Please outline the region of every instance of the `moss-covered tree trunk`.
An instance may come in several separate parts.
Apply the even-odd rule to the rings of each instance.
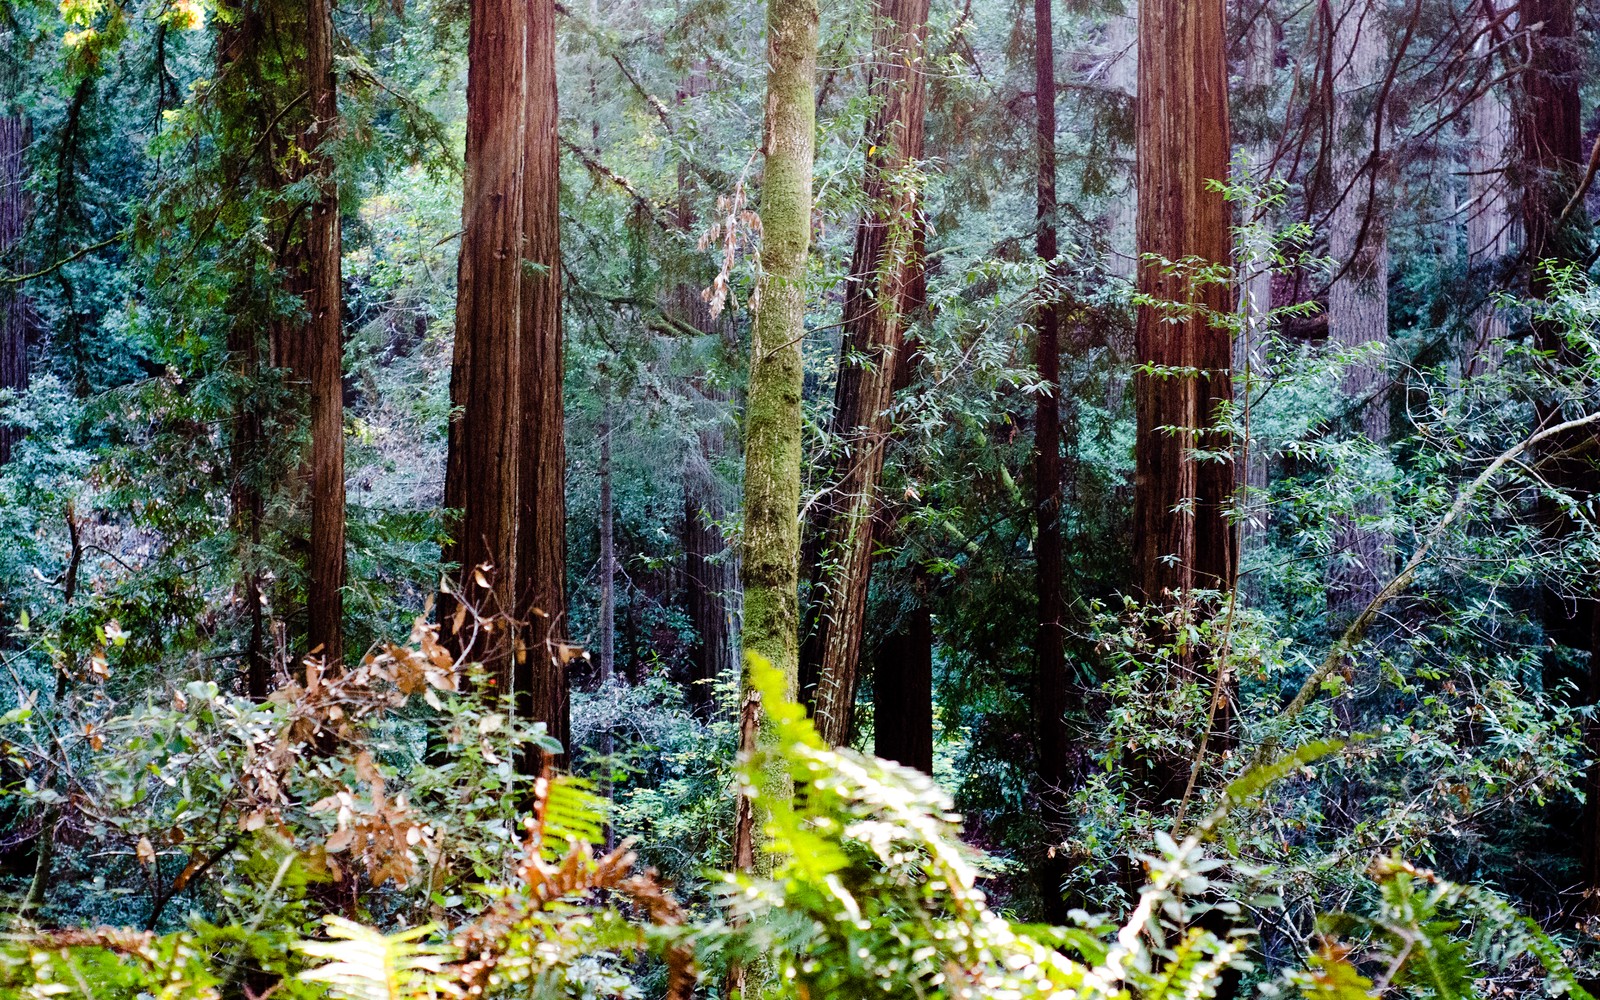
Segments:
[[[870,93],[879,106],[866,126],[866,207],[858,224],[842,323],[844,331],[831,431],[842,444],[830,480],[830,500],[821,505],[816,531],[820,541],[815,638],[817,673],[814,714],[819,734],[833,746],[849,743],[860,668],[874,541],[874,513],[890,428],[889,411],[903,351],[904,330],[919,281],[918,231],[926,94],[924,56],[929,0],[877,0]]]
[[[819,13],[815,0],[768,0],[768,93],[764,140],[765,166],[760,203],[762,239],[747,394],[744,500],[743,559],[745,583],[743,645],[747,655],[761,655],[783,674],[787,697],[798,696],[798,645],[799,501],[801,489],[802,397],[807,262],[810,242],[815,125],[814,97]],[[746,866],[756,863],[755,845],[762,826],[760,802],[741,797],[735,838],[737,862]],[[754,694],[747,688],[741,716],[741,749],[747,753],[760,736],[754,717]],[[789,795],[779,774],[771,774],[762,795]]]
[[[802,364],[814,149],[814,92],[818,11],[814,0],[769,0],[768,94],[760,209],[762,240],[747,397],[743,555],[745,579],[743,646],[747,652],[763,656],[788,678],[792,693],[797,675],[798,621],[799,496],[801,488]]]

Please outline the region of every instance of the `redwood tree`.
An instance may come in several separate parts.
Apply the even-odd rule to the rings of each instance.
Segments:
[[[304,213],[305,227],[289,239],[288,287],[302,298],[304,316],[279,324],[274,333],[274,362],[287,370],[290,379],[307,398],[311,444],[300,475],[309,493],[309,544],[307,550],[307,652],[316,652],[329,663],[342,659],[342,590],[345,574],[345,505],[342,372],[341,236],[338,197],[329,139],[339,122],[333,59],[333,24],[328,0],[304,0],[302,68],[309,113],[295,141],[310,156],[305,177],[316,183],[316,194]]]
[[[1236,547],[1229,517],[1235,474],[1231,462],[1200,457],[1196,450],[1226,451],[1229,439],[1214,425],[1218,406],[1232,398],[1230,334],[1206,316],[1230,309],[1230,291],[1224,283],[1194,283],[1190,270],[1169,268],[1145,255],[1176,262],[1192,257],[1223,265],[1231,260],[1230,212],[1221,192],[1207,189],[1207,182],[1227,179],[1230,155],[1224,3],[1220,0],[1143,0],[1139,6],[1137,159],[1139,291],[1152,301],[1138,308],[1134,350],[1139,364],[1135,379],[1137,413],[1134,506],[1135,587],[1149,601],[1198,588],[1231,589],[1236,575]]]
[[[524,242],[520,308],[520,378],[522,385],[516,555],[518,617],[528,624],[516,680],[520,709],[530,718],[546,722],[549,733],[566,746],[569,742],[569,702],[565,643],[566,548],[565,465],[559,216],[559,126],[555,68],[555,0],[525,0],[527,31],[526,66],[527,105],[524,144],[522,218]]]
[[[808,642],[818,660],[814,712],[819,734],[833,746],[849,742],[858,681],[872,560],[876,498],[890,427],[889,412],[902,359],[905,327],[918,289],[919,163],[923,155],[926,84],[924,58],[929,0],[877,0],[869,92],[877,108],[866,125],[866,208],[858,222],[843,315],[843,335],[831,432],[842,444],[830,478],[830,500],[823,505],[815,529],[818,539],[816,636]]]
[[[720,527],[727,513],[714,471],[708,456],[721,451],[721,431],[695,435],[686,447],[682,476],[685,508],[683,530],[687,612],[695,633],[685,699],[698,718],[710,719],[714,693],[712,683],[729,675],[733,665],[727,596],[737,586],[727,544]]]
[[[1051,0],[1035,0],[1035,78],[1037,181],[1036,249],[1048,272],[1034,320],[1036,329],[1035,365],[1045,388],[1038,395],[1035,418],[1034,467],[1035,544],[1037,609],[1036,645],[1041,777],[1052,800],[1063,790],[1068,778],[1068,739],[1064,717],[1067,701],[1063,627],[1061,501],[1061,451],[1059,306],[1055,281],[1058,252],[1057,216],[1056,93]]]
[[[1384,79],[1389,63],[1387,34],[1380,15],[1381,5],[1362,0],[1347,0],[1331,8],[1335,60],[1332,164],[1337,201],[1328,224],[1329,243],[1337,274],[1329,290],[1328,333],[1330,342],[1345,348],[1388,347],[1388,314],[1389,256],[1385,204],[1388,193],[1388,112]],[[1366,607],[1391,577],[1390,535],[1369,522],[1382,512],[1379,501],[1365,499],[1355,517],[1341,518],[1335,526],[1334,557],[1328,577],[1328,606],[1335,620],[1347,620]],[[1355,426],[1373,443],[1383,443],[1389,435],[1389,413],[1380,360],[1367,356],[1348,368],[1341,389],[1352,407]]]
[[[1582,176],[1584,155],[1579,87],[1582,81],[1582,52],[1577,31],[1577,0],[1522,0],[1519,13],[1522,26],[1541,26],[1529,34],[1529,62],[1520,77],[1521,91],[1514,104],[1516,136],[1523,184],[1520,207],[1530,276],[1529,289],[1535,299],[1548,298],[1554,290],[1549,268],[1573,264],[1587,259],[1587,208],[1573,200]],[[1600,702],[1600,619],[1592,591],[1575,596],[1565,591],[1566,581],[1552,581],[1546,588],[1541,608],[1545,633],[1558,644],[1590,653],[1587,676],[1581,679],[1587,703]],[[1540,455],[1539,472],[1548,484],[1583,505],[1600,493],[1597,440],[1592,431],[1585,430],[1552,438]],[[1584,862],[1586,887],[1600,889],[1600,726],[1590,719],[1585,725],[1585,742],[1593,759],[1585,780],[1585,801],[1579,853]],[[1576,361],[1564,339],[1565,329],[1560,322],[1536,321],[1533,326],[1535,346],[1547,354],[1552,367]],[[1540,516],[1545,533],[1559,542],[1575,528],[1564,506],[1547,499],[1541,502]],[[1540,425],[1548,426],[1573,416],[1548,399],[1536,405]],[[1588,907],[1600,909],[1600,896],[1590,894]]]
[[[486,619],[515,613],[519,442],[523,380],[520,332],[523,277],[525,39],[528,15],[527,0],[471,0],[468,40],[466,166],[451,395],[456,414],[450,422],[445,491],[445,506],[462,511],[445,559],[458,565],[458,598],[440,602],[446,636],[489,667],[495,683],[504,688],[511,680],[512,646],[505,622],[490,623],[490,632],[475,624],[470,608]]]

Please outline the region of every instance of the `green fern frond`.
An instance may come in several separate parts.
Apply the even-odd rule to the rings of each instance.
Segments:
[[[568,775],[556,775],[548,782],[543,809],[543,842],[540,850],[546,860],[554,863],[566,854],[568,841],[578,841],[592,845],[604,844],[607,813],[607,801],[594,792],[592,782]]]
[[[310,957],[327,960],[324,964],[300,974],[302,980],[327,984],[332,995],[349,1000],[409,1000],[433,996],[427,980],[442,969],[443,963],[439,948],[422,942],[434,928],[425,926],[390,935],[330,914],[324,918],[331,941],[302,941],[298,949]]]

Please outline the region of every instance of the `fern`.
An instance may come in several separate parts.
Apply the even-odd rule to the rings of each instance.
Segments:
[[[324,964],[301,973],[301,980],[326,984],[333,995],[348,1000],[408,1000],[436,995],[430,980],[443,970],[442,948],[425,942],[434,928],[428,925],[389,935],[337,916],[329,915],[324,918],[330,941],[303,941],[298,949],[312,958],[327,960]]]

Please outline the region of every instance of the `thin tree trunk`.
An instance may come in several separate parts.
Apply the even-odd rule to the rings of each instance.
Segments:
[[[21,244],[25,227],[25,193],[23,185],[23,170],[27,128],[26,119],[6,108],[0,115],[0,269],[19,273],[25,270],[20,259]],[[14,284],[0,289],[0,390],[9,390],[19,396],[29,388],[27,303],[23,294]],[[10,462],[15,444],[21,439],[21,429],[0,421],[0,466]]]
[[[1232,445],[1215,424],[1217,406],[1231,399],[1232,342],[1226,329],[1209,322],[1203,312],[1224,313],[1232,307],[1229,289],[1219,283],[1196,288],[1185,273],[1166,274],[1160,264],[1140,259],[1139,290],[1154,300],[1202,307],[1179,316],[1155,304],[1138,307],[1135,351],[1141,366],[1135,378],[1137,420],[1134,513],[1135,587],[1149,601],[1168,601],[1195,588],[1232,589],[1236,573],[1237,549],[1230,517],[1235,473],[1230,461],[1197,460],[1195,449],[1225,453]],[[1228,179],[1230,150],[1223,0],[1143,0],[1139,6],[1138,251],[1176,262],[1192,256],[1223,265],[1231,261],[1230,212],[1221,192],[1207,190],[1206,182]]]
[[[1137,0],[1124,0],[1122,13],[1110,13],[1104,28],[1100,49],[1104,59],[1103,86],[1131,106],[1137,95]],[[1117,183],[1122,187],[1111,203],[1102,220],[1110,252],[1106,265],[1111,274],[1130,282],[1135,278],[1136,257],[1132,251],[1137,220],[1137,201],[1136,180],[1130,171],[1117,169]]]
[[[1336,65],[1333,142],[1334,190],[1343,194],[1329,222],[1330,251],[1339,272],[1329,291],[1328,332],[1330,342],[1344,348],[1388,347],[1388,253],[1386,225],[1388,184],[1387,153],[1387,109],[1379,103],[1389,59],[1386,27],[1381,19],[1381,6],[1365,0],[1347,0],[1335,7],[1334,54]],[[1343,621],[1367,606],[1392,575],[1389,533],[1359,521],[1382,514],[1381,499],[1364,500],[1355,518],[1341,519],[1335,530],[1333,562],[1328,576],[1328,606],[1334,621]],[[1342,395],[1355,409],[1355,423],[1371,443],[1380,444],[1388,439],[1390,419],[1381,358],[1351,365],[1343,378]]]
[[[933,694],[932,690],[933,640],[932,620],[924,582],[920,579],[912,583],[910,604],[896,629],[887,636],[877,656],[874,683],[875,718],[874,733],[874,754],[931,774],[933,767]]]
[[[229,437],[229,491],[230,523],[240,575],[237,600],[242,605],[245,635],[242,655],[248,696],[259,701],[268,697],[271,682],[269,652],[266,647],[265,596],[260,552],[264,503],[260,480],[262,426],[254,394],[261,378],[261,339],[255,326],[240,317],[241,308],[227,328],[226,343],[230,366],[237,366],[239,390],[235,394]],[[226,83],[224,102],[246,119],[258,116],[258,82],[254,62],[256,47],[260,44],[263,27],[256,11],[241,8],[236,19],[220,22],[217,43],[218,78]],[[253,282],[248,274],[239,286],[248,289]]]
[[[19,908],[24,916],[32,916],[45,904],[51,880],[56,841],[56,829],[60,818],[58,805],[45,806],[41,828],[35,846],[35,867],[27,894]]]
[[[519,612],[530,627],[517,683],[520,710],[529,718],[546,722],[549,733],[566,746],[571,738],[566,639],[566,523],[560,244],[558,99],[555,70],[555,5],[553,0],[527,0],[527,116],[523,213],[526,265],[521,286],[521,376],[525,387],[522,413],[517,558]]]
[[[1058,256],[1057,212],[1056,93],[1052,0],[1034,0],[1036,140],[1036,250],[1047,271],[1034,321],[1036,330],[1035,365],[1044,389],[1037,395],[1034,448],[1034,486],[1036,595],[1037,599],[1035,640],[1039,769],[1047,823],[1057,820],[1071,778],[1070,751],[1065,715],[1069,702],[1064,653],[1064,620],[1062,537],[1060,522],[1062,489],[1059,309],[1056,260]],[[1067,918],[1060,888],[1065,874],[1063,858],[1048,856],[1038,872],[1047,921],[1062,922]]]
[[[814,715],[819,734],[833,746],[850,742],[872,562],[876,494],[884,462],[897,367],[902,363],[904,332],[921,265],[917,255],[919,164],[923,154],[926,95],[924,56],[929,0],[877,0],[870,93],[881,105],[867,125],[866,207],[858,224],[843,317],[844,331],[831,432],[843,443],[832,477],[832,501],[824,505],[815,531],[821,541],[816,592],[821,594],[815,645],[820,655]]]
[[[687,609],[695,634],[685,698],[698,719],[707,720],[711,717],[715,682],[730,674],[733,664],[726,594],[734,587],[725,538],[717,525],[727,516],[711,465],[707,459],[707,446],[703,439],[689,442],[682,471],[685,503],[684,538]]]
[[[1254,224],[1255,249],[1243,263],[1242,298],[1240,305],[1243,323],[1234,346],[1234,370],[1236,378],[1262,379],[1265,360],[1264,345],[1272,324],[1272,258],[1267,240],[1271,237],[1273,220],[1263,212],[1259,217],[1247,221]],[[1250,550],[1266,530],[1268,509],[1264,501],[1269,483],[1269,464],[1265,449],[1257,446],[1253,415],[1246,410],[1247,439],[1242,443],[1242,467],[1239,471],[1244,515],[1239,526],[1241,557]],[[1277,43],[1275,25],[1265,9],[1255,19],[1245,40],[1242,80],[1244,90],[1259,106],[1272,107],[1267,97],[1272,90]],[[1264,185],[1271,170],[1274,145],[1266,131],[1271,123],[1263,123],[1263,131],[1247,146],[1252,182]]]
[[[1466,221],[1468,282],[1474,289],[1494,289],[1500,264],[1512,252],[1513,224],[1508,202],[1506,170],[1512,137],[1511,116],[1503,86],[1494,86],[1473,101],[1468,122],[1471,133],[1468,160],[1469,207]],[[1462,355],[1466,374],[1478,374],[1496,369],[1503,357],[1503,341],[1510,333],[1506,317],[1493,301],[1486,301],[1474,315],[1472,337]],[[1487,30],[1476,45],[1476,55],[1487,63],[1491,37]]]
[[[614,675],[615,665],[614,635],[615,631],[615,569],[612,487],[611,438],[612,429],[610,397],[604,401],[599,433],[599,548],[600,602],[598,630],[599,669],[601,686],[608,685]]]
[[[1068,704],[1064,655],[1064,619],[1062,541],[1060,523],[1062,462],[1061,453],[1059,306],[1054,282],[1058,252],[1057,220],[1056,93],[1051,0],[1035,0],[1035,80],[1037,171],[1036,250],[1048,273],[1034,321],[1037,333],[1035,362],[1039,377],[1048,387],[1038,395],[1035,422],[1035,478],[1037,630],[1036,643],[1041,776],[1049,794],[1063,791],[1069,779],[1069,743],[1064,715]]]
[[[521,291],[523,283],[523,174],[526,80],[525,41],[528,11],[526,0],[471,0],[468,42],[466,165],[451,396],[457,414],[450,423],[444,504],[462,514],[445,558],[459,567],[456,592],[440,602],[443,630],[450,641],[488,667],[495,686],[503,693],[512,682],[512,634],[505,617],[515,613],[520,416],[522,412]]]

